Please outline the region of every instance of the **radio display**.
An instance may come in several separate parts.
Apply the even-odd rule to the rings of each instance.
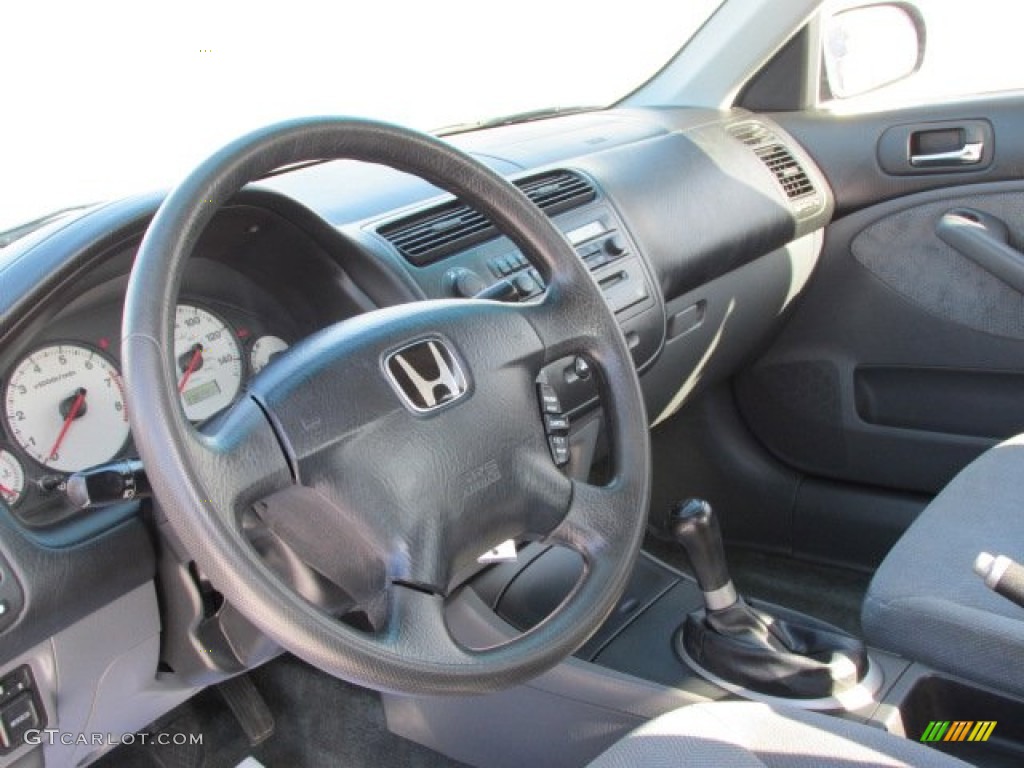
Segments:
[[[606,230],[603,224],[599,221],[594,221],[565,233],[566,238],[575,246],[585,241],[603,234]]]

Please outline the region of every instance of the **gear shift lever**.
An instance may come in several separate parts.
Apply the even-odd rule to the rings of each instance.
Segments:
[[[672,525],[671,529],[675,539],[686,551],[697,581],[703,593],[706,608],[710,611],[723,610],[735,604],[739,599],[729,574],[718,522],[709,503],[700,499],[689,499],[674,506],[671,511]]]
[[[825,698],[857,684],[867,670],[867,656],[862,644],[837,628],[803,615],[776,607],[769,613],[753,607],[739,597],[729,575],[719,526],[708,501],[689,499],[674,506],[671,511],[671,530],[677,542],[685,548],[705,604],[704,609],[688,615],[675,641],[683,658],[723,680],[749,690],[791,698],[806,699]]]

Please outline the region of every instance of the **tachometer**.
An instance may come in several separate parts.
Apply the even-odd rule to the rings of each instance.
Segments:
[[[38,349],[18,363],[10,376],[5,393],[5,415],[12,435],[27,454],[44,466],[67,472],[74,472],[108,461],[116,455],[128,437],[129,429],[121,377],[115,366],[98,351],[76,344],[58,344]]]
[[[241,388],[242,366],[241,348],[235,336],[225,323],[209,311],[192,305],[182,304],[176,307],[174,352],[180,398],[187,418],[192,421],[200,421],[216,413],[231,403]]]
[[[0,495],[8,505],[13,506],[19,501],[24,491],[25,483],[25,476],[24,471],[17,459],[9,452],[5,450],[0,450]]]

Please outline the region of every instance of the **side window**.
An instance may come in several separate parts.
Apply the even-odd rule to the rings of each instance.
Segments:
[[[822,100],[844,110],[859,111],[881,105],[925,103],[1024,88],[1024,70],[1019,61],[1020,25],[1024,18],[1024,6],[1005,0],[971,0],[965,3],[948,0],[910,0],[869,4],[840,0],[832,0],[824,5],[821,20],[822,61]]]

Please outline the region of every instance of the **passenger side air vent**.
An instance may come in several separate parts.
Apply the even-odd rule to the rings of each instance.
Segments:
[[[816,191],[806,173],[788,149],[781,144],[773,144],[765,147],[756,148],[755,152],[772,172],[790,199],[797,199],[813,193]]]
[[[751,121],[732,125],[727,129],[732,136],[751,148],[761,161],[772,173],[787,196],[800,214],[818,206],[820,199],[817,191],[809,177],[792,152],[768,127],[760,123]]]
[[[749,122],[730,126],[729,131],[733,136],[749,146],[757,147],[775,138],[768,130],[765,126],[759,123]]]
[[[456,199],[381,226],[377,232],[397,248],[409,262],[417,266],[426,266],[454,253],[498,236],[498,232],[490,221],[474,209]],[[551,217],[596,199],[596,189],[578,173],[565,170],[558,170],[515,181],[516,185],[536,204]]]

